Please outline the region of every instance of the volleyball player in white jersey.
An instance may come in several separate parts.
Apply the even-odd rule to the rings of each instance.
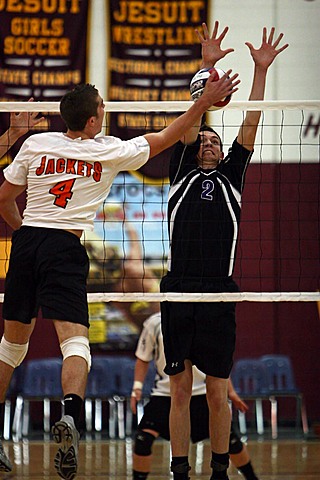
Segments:
[[[168,225],[170,244],[168,272],[161,282],[161,292],[235,292],[238,288],[232,277],[241,209],[241,201],[246,169],[252,155],[256,134],[261,112],[248,111],[225,160],[219,135],[207,126],[199,134],[200,116],[194,128],[189,130],[177,145],[170,163],[170,186],[168,208]],[[192,303],[162,302],[161,308],[166,364],[165,372],[170,375],[171,395],[170,432],[172,455],[171,469],[175,480],[188,480],[189,465],[188,458],[190,433],[189,404],[192,393],[192,368],[193,364],[206,374],[207,395],[210,414],[210,435],[212,454],[211,464],[212,470],[211,480],[226,480],[229,461],[228,451],[230,427],[230,412],[227,401],[228,380],[232,366],[235,343],[235,305],[231,302],[204,302]],[[279,47],[283,34],[275,37],[275,28],[271,29],[269,35],[264,27],[261,46],[257,49],[247,42],[254,64],[254,74],[249,100],[263,100],[268,69],[277,55],[289,45]],[[219,48],[225,31],[217,38],[218,23],[211,38],[205,25],[204,36],[198,34],[202,45],[203,68],[210,68],[227,53]]]
[[[161,132],[147,134],[125,142],[112,136],[94,138],[101,132],[104,116],[104,103],[97,89],[91,85],[79,85],[63,96],[60,105],[61,115],[67,126],[67,133],[51,132],[32,135],[25,141],[15,159],[4,171],[5,180],[0,188],[0,214],[13,230],[9,267],[6,279],[3,309],[4,333],[0,345],[0,403],[3,407],[5,396],[14,368],[20,365],[27,353],[29,341],[40,308],[43,317],[53,321],[63,357],[62,378],[62,389],[64,394],[65,416],[53,426],[53,438],[60,446],[55,459],[55,467],[60,477],[72,480],[77,472],[78,442],[79,436],[77,425],[83,401],[91,359],[88,336],[88,311],[86,291],[86,279],[88,271],[88,255],[79,240],[84,229],[92,229],[96,210],[108,194],[114,177],[122,170],[138,169],[148,160],[175,143],[214,102],[237,90],[237,75],[233,75],[230,79],[226,76],[216,83],[212,78],[207,82],[204,96],[199,101]],[[26,208],[21,216],[15,199],[25,190],[27,194]],[[4,453],[0,456],[0,470],[9,472],[12,468],[11,463]]]
[[[137,410],[137,403],[142,397],[143,384],[149,367],[149,363],[154,360],[157,372],[149,403],[144,408],[144,413],[136,431],[133,458],[133,480],[146,480],[151,469],[152,457],[152,444],[159,435],[166,440],[170,440],[169,423],[170,401],[170,385],[169,376],[163,371],[166,363],[164,353],[161,329],[161,317],[160,312],[148,318],[144,323],[135,354],[137,358],[135,370],[134,384],[131,399],[131,407],[135,414]],[[192,395],[190,405],[191,438],[194,443],[209,438],[209,413],[206,395],[205,375],[193,365],[193,374]],[[247,448],[240,440],[232,427],[229,444],[229,452],[233,464],[243,475],[248,480],[258,480],[253,469]],[[231,380],[229,380],[228,395],[235,408],[246,412],[248,407],[234,390]]]

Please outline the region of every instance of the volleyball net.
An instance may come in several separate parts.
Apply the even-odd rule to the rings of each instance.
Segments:
[[[188,301],[315,302],[320,300],[319,288],[320,178],[320,101],[301,102],[255,101],[251,102],[232,102],[222,110],[208,112],[206,120],[221,136],[226,154],[236,136],[247,110],[261,110],[262,114],[257,134],[254,154],[247,171],[242,206],[242,217],[235,264],[234,278],[240,287],[240,293],[159,293],[160,278],[166,273],[169,242],[166,216],[168,192],[168,165],[170,152],[149,161],[145,168],[138,172],[122,172],[115,179],[110,193],[97,213],[93,232],[84,232],[83,241],[90,257],[90,271],[88,281],[88,297],[93,315],[97,304],[108,302],[133,303],[138,315],[142,305],[156,305],[163,300]],[[106,118],[105,133],[118,136],[113,132],[114,126],[134,136],[163,128],[192,104],[188,102],[105,102]],[[55,130],[53,120],[59,111],[59,104],[55,102],[0,102],[0,115],[11,112],[36,111],[46,116],[46,128]],[[10,251],[10,232],[1,219],[0,246],[0,276],[4,279]],[[3,168],[11,159],[8,155],[1,160]],[[19,203],[23,210],[24,198]]]

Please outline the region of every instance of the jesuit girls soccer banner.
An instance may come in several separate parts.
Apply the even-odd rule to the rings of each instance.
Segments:
[[[110,77],[110,82],[108,100],[113,101],[190,101],[189,83],[192,77],[199,68],[201,55],[201,48],[195,33],[195,29],[202,29],[202,22],[206,21],[210,2],[189,0],[181,1],[154,1],[108,0],[110,24],[108,29],[110,33],[110,55],[107,61]],[[142,113],[120,113],[111,115],[110,134],[126,139],[142,134],[148,130],[153,131],[163,129],[176,115],[172,114],[165,117],[160,113],[140,112]],[[151,160],[140,170],[150,178],[160,178],[168,175],[167,165],[168,151],[160,157]]]
[[[53,1],[35,0],[0,0],[0,101],[25,101],[32,97],[37,101],[59,101],[65,92],[74,85],[86,81],[87,41],[88,0],[57,0]],[[56,114],[46,119],[53,130],[61,130],[65,126]],[[0,116],[0,134],[8,128],[9,116],[3,113]],[[10,152],[14,155],[23,141],[20,141]],[[6,163],[11,159],[3,159],[2,166]],[[42,125],[39,129],[46,129],[49,125]]]
[[[71,87],[86,80],[87,46],[87,40],[88,0],[0,0],[0,101],[27,101],[31,96],[36,101],[59,101],[65,92]],[[64,130],[65,126],[59,115],[42,113],[46,120],[38,125],[36,130],[31,131],[20,139],[0,161],[1,169],[11,162],[26,137],[36,131],[53,130]],[[10,244],[8,240],[8,233],[5,223],[0,221],[0,285],[3,292],[2,281],[7,270]],[[0,135],[9,127],[9,114],[0,112]],[[19,206],[24,209],[24,198],[19,197]],[[0,184],[4,180],[1,173]]]

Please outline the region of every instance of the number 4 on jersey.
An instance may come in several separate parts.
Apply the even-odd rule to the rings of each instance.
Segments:
[[[55,185],[49,190],[49,193],[55,196],[54,205],[55,205],[62,208],[66,208],[68,201],[72,198],[73,194],[72,190],[74,183],[76,179],[72,179],[68,180],[59,182]]]

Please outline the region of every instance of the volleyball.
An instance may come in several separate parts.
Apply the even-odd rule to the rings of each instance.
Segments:
[[[196,102],[203,92],[207,80],[211,73],[214,73],[214,81],[218,81],[226,73],[221,69],[213,67],[208,69],[202,69],[197,72],[192,79],[190,83],[190,90],[192,101]],[[229,103],[231,99],[231,94],[223,99],[213,105],[212,104],[212,109],[217,110],[221,109]]]

